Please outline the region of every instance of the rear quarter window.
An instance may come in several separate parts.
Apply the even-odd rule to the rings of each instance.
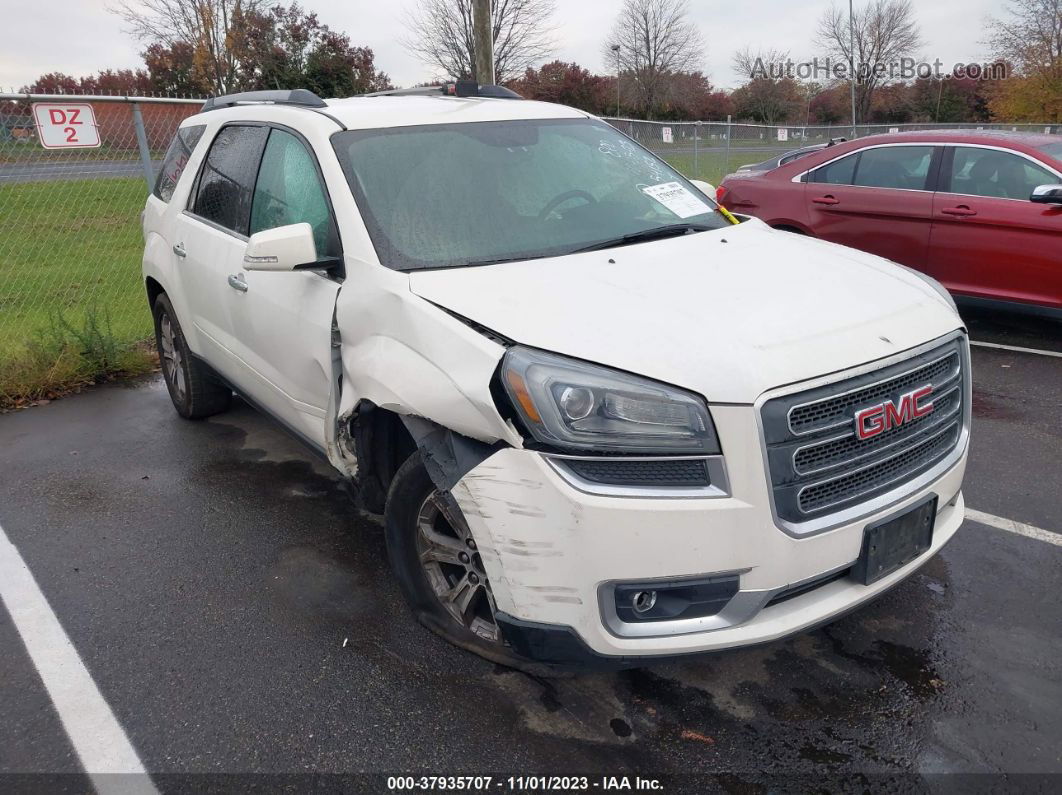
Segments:
[[[194,125],[179,129],[173,138],[167,150],[153,190],[154,195],[165,202],[169,202],[191,155],[193,150],[205,131],[207,125]]]

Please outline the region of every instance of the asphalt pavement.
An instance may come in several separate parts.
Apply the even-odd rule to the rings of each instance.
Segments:
[[[388,570],[379,519],[354,510],[345,486],[324,464],[246,404],[203,423],[178,419],[158,377],[130,385],[112,385],[0,417],[0,526],[18,550],[106,702],[159,790],[307,787],[306,773],[350,775],[326,785],[383,792],[388,774],[587,775],[593,790],[608,776],[663,776],[669,792],[797,790],[826,787],[839,776],[864,788],[1053,789],[1062,773],[1062,547],[1050,541],[1062,532],[1062,359],[1008,350],[974,347],[974,437],[965,491],[968,508],[1045,530],[1049,541],[972,521],[921,571],[875,603],[822,629],[758,648],[698,657],[638,670],[546,680],[501,668],[448,645],[413,621]],[[29,790],[57,782],[74,792],[88,785],[63,725],[8,613],[0,607],[0,785]],[[1062,326],[1053,322],[970,315],[975,339],[1058,350]],[[12,774],[66,773],[70,778],[46,779]]]

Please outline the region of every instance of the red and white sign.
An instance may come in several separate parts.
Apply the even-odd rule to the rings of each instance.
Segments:
[[[36,128],[41,145],[47,149],[70,148],[92,148],[99,147],[101,143],[99,132],[92,106],[85,103],[34,103],[32,107]]]
[[[662,128],[662,139],[664,143],[673,143],[673,132],[671,127],[666,126]]]

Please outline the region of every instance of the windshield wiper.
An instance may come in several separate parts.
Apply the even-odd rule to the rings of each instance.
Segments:
[[[692,232],[710,231],[718,227],[702,224],[686,223],[668,225],[644,230],[576,249],[567,253],[573,254],[599,250],[682,235]]]

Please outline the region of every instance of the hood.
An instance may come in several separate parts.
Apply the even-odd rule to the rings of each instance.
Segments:
[[[701,393],[709,402],[752,403],[763,391],[869,362],[911,348],[962,326],[959,318],[938,293],[916,275],[885,260],[852,249],[772,229],[754,219],[734,227],[601,251],[523,262],[410,273],[411,292],[517,342],[639,374]]]

